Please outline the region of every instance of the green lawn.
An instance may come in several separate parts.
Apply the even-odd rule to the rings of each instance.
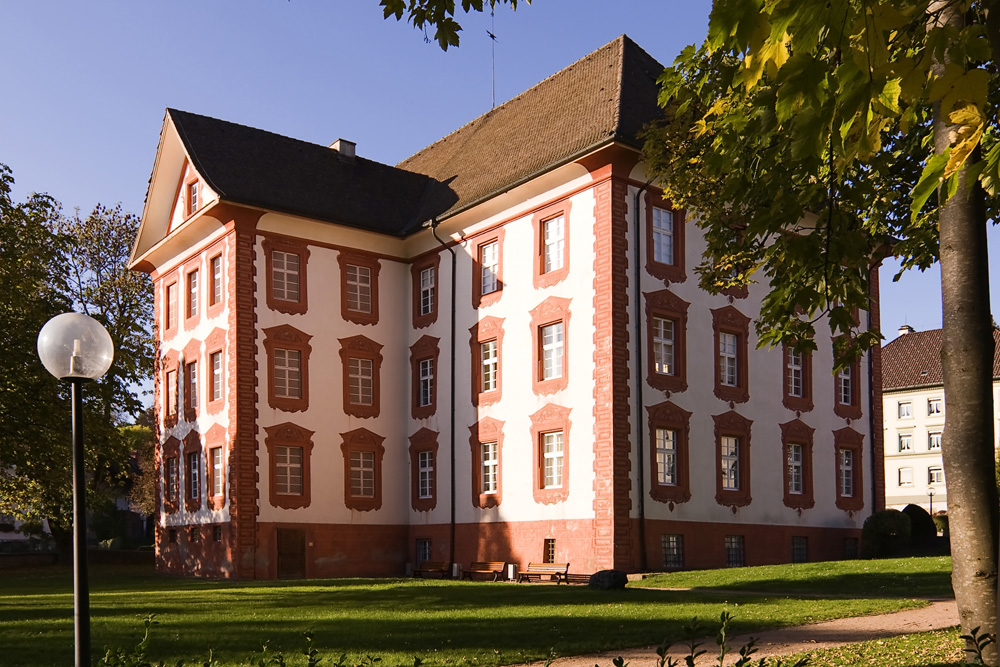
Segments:
[[[841,595],[800,600],[783,596],[806,585],[804,566],[792,566],[666,575],[666,582],[648,578],[646,585],[677,585],[672,578],[686,576],[706,587],[696,591],[663,591],[632,586],[621,592],[597,592],[583,586],[528,585],[420,580],[316,580],[300,582],[242,582],[189,580],[158,577],[141,568],[92,568],[91,599],[95,656],[105,646],[134,645],[141,634],[142,616],[153,613],[158,621],[150,643],[151,658],[166,661],[204,659],[211,645],[223,664],[236,664],[269,640],[270,647],[290,654],[304,647],[302,631],[313,630],[317,649],[332,661],[346,652],[348,665],[370,663],[366,656],[382,658],[379,667],[409,666],[418,655],[426,667],[495,666],[566,655],[656,644],[666,637],[682,638],[680,627],[695,617],[711,621],[725,608],[737,616],[731,631],[744,632],[845,616],[879,613],[920,605],[918,601],[890,596],[917,594],[905,583],[913,574],[903,560],[894,567],[868,569],[864,594],[885,591],[885,597],[852,599]],[[72,659],[72,581],[66,569],[8,571],[0,591],[0,666],[70,664]],[[924,577],[946,576],[951,563],[940,559],[919,559],[914,566]],[[749,591],[766,582],[769,595],[733,594],[721,589],[729,580]],[[862,571],[875,565],[867,560],[835,565],[845,579],[852,567]],[[783,570],[790,584],[784,590],[777,585]],[[304,658],[297,656],[289,664],[304,664]],[[820,564],[821,572],[835,566]],[[738,576],[753,571],[764,574]]]

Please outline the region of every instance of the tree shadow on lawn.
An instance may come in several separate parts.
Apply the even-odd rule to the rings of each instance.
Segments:
[[[904,574],[889,574],[874,572],[860,572],[813,579],[774,579],[724,582],[717,585],[697,585],[690,589],[697,591],[732,591],[763,592],[788,595],[811,595],[848,598],[909,597],[929,596],[936,597],[953,597],[950,572],[924,572]],[[666,575],[655,584],[670,586],[670,576]]]

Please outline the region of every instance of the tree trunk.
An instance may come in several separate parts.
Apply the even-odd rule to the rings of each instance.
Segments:
[[[968,182],[965,169],[960,170],[958,192],[939,208],[939,214],[943,320],[943,336],[941,354],[946,405],[942,452],[948,499],[949,524],[953,565],[952,584],[956,596],[963,635],[978,627],[980,634],[996,635],[997,611],[997,557],[1000,534],[1000,509],[994,471],[992,376],[994,350],[989,295],[989,278],[984,195],[977,182]],[[939,104],[934,109],[935,152],[942,154],[950,146],[954,130]],[[941,2],[931,5],[941,13],[931,20],[960,26],[963,18],[950,3]],[[986,664],[997,665],[997,650],[995,642],[985,652]]]

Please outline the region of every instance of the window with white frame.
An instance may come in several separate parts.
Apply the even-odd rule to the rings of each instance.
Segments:
[[[661,542],[663,552],[664,568],[668,570],[674,570],[683,569],[684,565],[684,550],[683,535],[672,534],[670,535],[662,535]]]
[[[548,380],[563,377],[563,322],[557,322],[552,324],[541,327],[541,343],[542,349],[541,380]]]
[[[933,398],[927,400],[927,416],[936,416],[942,414],[943,407],[943,403],[942,399],[938,398]]]
[[[543,222],[543,274],[563,268],[564,252],[564,216],[561,215]]]
[[[301,398],[302,394],[301,379],[301,351],[278,348],[275,348],[273,353],[274,365],[273,371],[274,375],[274,386],[275,396],[279,398]]]
[[[854,468],[855,464],[854,455],[854,451],[850,449],[841,449],[839,460],[839,485],[840,495],[845,498],[854,496]]]
[[[187,477],[188,495],[190,499],[197,500],[200,496],[200,481],[199,477],[200,467],[200,452],[191,452],[187,454],[188,462]]]
[[[170,329],[175,327],[177,323],[178,293],[177,283],[173,282],[166,286],[166,328]]]
[[[416,557],[418,566],[431,559],[432,549],[432,543],[430,539],[416,539]]]
[[[419,315],[428,315],[433,312],[436,287],[436,283],[435,266],[423,268],[420,272],[420,289],[419,296],[420,300]]]
[[[854,400],[853,389],[853,370],[852,366],[847,366],[837,371],[837,401],[842,405],[853,405]]]
[[[723,490],[739,490],[740,486],[739,472],[740,456],[740,442],[738,437],[730,436],[723,436],[720,442],[721,452],[720,452],[722,483]]]
[[[803,445],[799,444],[788,444],[787,449],[788,483],[789,486],[788,491],[792,494],[801,494],[804,492],[803,477]]]
[[[720,332],[719,337],[720,385],[734,387],[738,386],[738,339],[737,335],[725,332]]]
[[[939,485],[944,484],[944,477],[943,468],[939,466],[933,466],[928,468],[927,481],[929,485]]]
[[[942,432],[930,432],[928,435],[928,451],[940,450],[942,441]]]
[[[273,297],[278,300],[296,302],[300,301],[300,256],[295,253],[291,253],[278,250],[272,250],[272,287]]]
[[[499,247],[499,241],[494,241],[480,246],[481,288],[481,295],[489,294],[498,290]]]
[[[655,206],[652,211],[653,257],[656,262],[670,265],[674,265],[674,223],[672,211],[660,208]]]
[[[434,381],[434,364],[433,359],[423,359],[418,361],[419,367],[419,385],[418,406],[423,407],[429,406],[433,403]]]
[[[654,316],[652,320],[653,330],[653,358],[655,372],[666,375],[675,375],[674,350],[674,330],[675,324],[673,320]]]
[[[216,255],[210,259],[211,283],[209,294],[211,301],[211,306],[222,302],[223,294],[222,258],[221,255]]]
[[[375,479],[375,452],[369,451],[351,451],[350,456],[350,463],[351,495],[360,498],[372,498],[376,495],[374,485]]]
[[[303,447],[275,446],[275,470],[276,480],[275,485],[276,493],[280,495],[301,495],[303,491]]]
[[[904,419],[912,417],[912,403],[909,401],[899,401],[897,405],[897,415],[899,419]]]
[[[482,494],[494,494],[498,493],[498,468],[499,464],[498,451],[498,441],[481,443],[482,479]]]
[[[349,390],[349,400],[350,404],[369,406],[373,404],[373,361],[369,359],[355,358],[348,358]]]
[[[371,292],[371,269],[365,266],[347,265],[346,269],[347,285],[347,310],[366,313],[372,313]]]
[[[188,301],[187,308],[187,317],[192,317],[197,315],[199,311],[199,279],[198,281],[199,272],[195,270],[187,274]]]
[[[198,195],[199,191],[198,184],[198,180],[188,184],[188,214],[194,213],[198,209],[199,203],[199,199]]]
[[[908,452],[912,451],[912,434],[907,433],[905,434],[899,434],[898,439],[898,452]]]
[[[212,471],[212,496],[223,496],[224,490],[223,452],[221,447],[211,448],[210,452]]]
[[[496,339],[483,342],[480,345],[481,373],[481,383],[480,392],[486,392],[497,390],[498,369],[498,341]]]
[[[178,459],[174,457],[167,458],[166,475],[166,491],[165,495],[167,501],[176,501],[178,497],[179,482],[178,465]]]
[[[177,411],[177,374],[176,370],[171,370],[166,372],[165,381],[165,389],[166,413],[168,416],[175,415]]]
[[[804,360],[803,353],[789,348],[787,358],[788,388],[788,395],[792,397],[799,398],[804,397]]]
[[[221,350],[216,352],[211,353],[209,358],[211,369],[211,383],[210,400],[214,401],[222,399],[223,385],[223,377],[222,354]]]
[[[677,435],[675,430],[664,428],[655,428],[655,439],[657,474],[657,480],[660,485],[676,486],[678,482],[677,469]]]
[[[432,451],[422,451],[418,453],[418,498],[423,499],[432,498],[434,489],[434,456]]]
[[[913,471],[911,467],[898,468],[898,486],[913,486]]]
[[[191,362],[186,364],[185,369],[185,387],[187,406],[190,410],[198,407],[198,393],[197,362]]]
[[[562,431],[555,431],[542,434],[543,474],[543,488],[561,488],[563,483],[563,466],[564,456]]]

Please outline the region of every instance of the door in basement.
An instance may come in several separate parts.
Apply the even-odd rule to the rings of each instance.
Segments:
[[[277,577],[281,579],[305,578],[305,530],[278,528],[276,537],[277,547]]]

